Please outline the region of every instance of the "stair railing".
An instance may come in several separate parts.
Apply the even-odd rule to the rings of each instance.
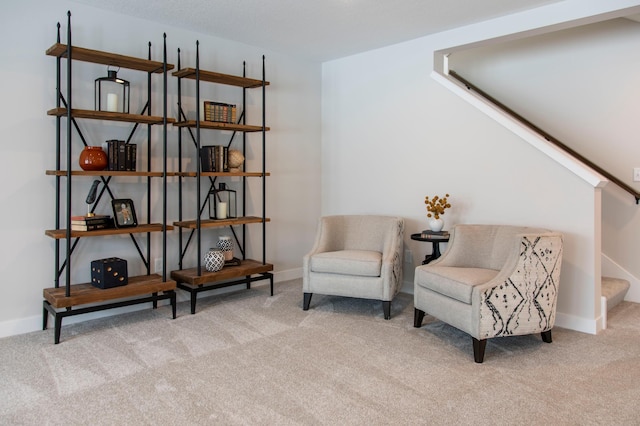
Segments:
[[[484,98],[492,103],[527,127],[546,139],[548,141],[571,155],[583,163],[608,179],[633,196],[636,200],[636,204],[640,204],[640,194],[636,190],[625,183],[621,180],[569,147],[535,125],[505,105],[477,87],[461,76],[453,70],[448,70],[449,75],[464,85],[468,90],[472,90]]]

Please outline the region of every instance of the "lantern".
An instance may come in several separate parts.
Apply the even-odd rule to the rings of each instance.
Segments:
[[[237,210],[236,191],[227,189],[225,183],[220,183],[218,189],[214,189],[209,192],[209,207],[210,219],[218,219],[237,218]]]
[[[104,111],[125,113],[129,113],[129,107],[130,101],[129,97],[130,87],[130,82],[117,77],[117,70],[108,69],[108,76],[95,79],[95,109],[98,111]]]

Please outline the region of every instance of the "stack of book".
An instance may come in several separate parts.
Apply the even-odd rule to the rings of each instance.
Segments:
[[[96,215],[92,216],[71,216],[71,231],[87,231],[113,228],[114,226],[113,218],[108,215]]]
[[[129,144],[122,140],[109,140],[107,141],[108,170],[119,171],[136,171],[137,144]]]
[[[236,105],[224,103],[209,101],[204,101],[204,120],[207,121],[219,122],[228,123],[236,123],[236,112],[237,110]]]
[[[442,239],[449,239],[450,236],[449,231],[437,231],[439,232],[428,230],[423,230],[421,234],[421,238],[426,239],[435,239],[433,240]]]
[[[220,145],[212,145],[210,146],[202,146],[200,155],[201,163],[201,170],[204,172],[229,172],[228,161],[228,147]]]

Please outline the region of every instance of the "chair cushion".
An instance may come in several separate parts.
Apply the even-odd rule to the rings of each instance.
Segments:
[[[473,287],[487,282],[494,278],[500,271],[491,269],[454,267],[439,266],[435,265],[431,266],[426,265],[421,267],[416,268],[416,284],[422,287],[441,294],[467,304],[471,304],[472,293]]]
[[[310,270],[313,272],[332,273],[346,275],[366,276],[377,277],[381,275],[382,253],[376,251],[356,250],[343,250],[339,251],[325,252],[313,255],[310,260]]]

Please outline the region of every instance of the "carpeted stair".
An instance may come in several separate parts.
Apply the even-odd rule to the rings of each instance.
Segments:
[[[608,277],[603,276],[601,282],[601,288],[602,296],[607,299],[607,312],[623,301],[626,294],[630,287],[630,282],[624,279]]]

